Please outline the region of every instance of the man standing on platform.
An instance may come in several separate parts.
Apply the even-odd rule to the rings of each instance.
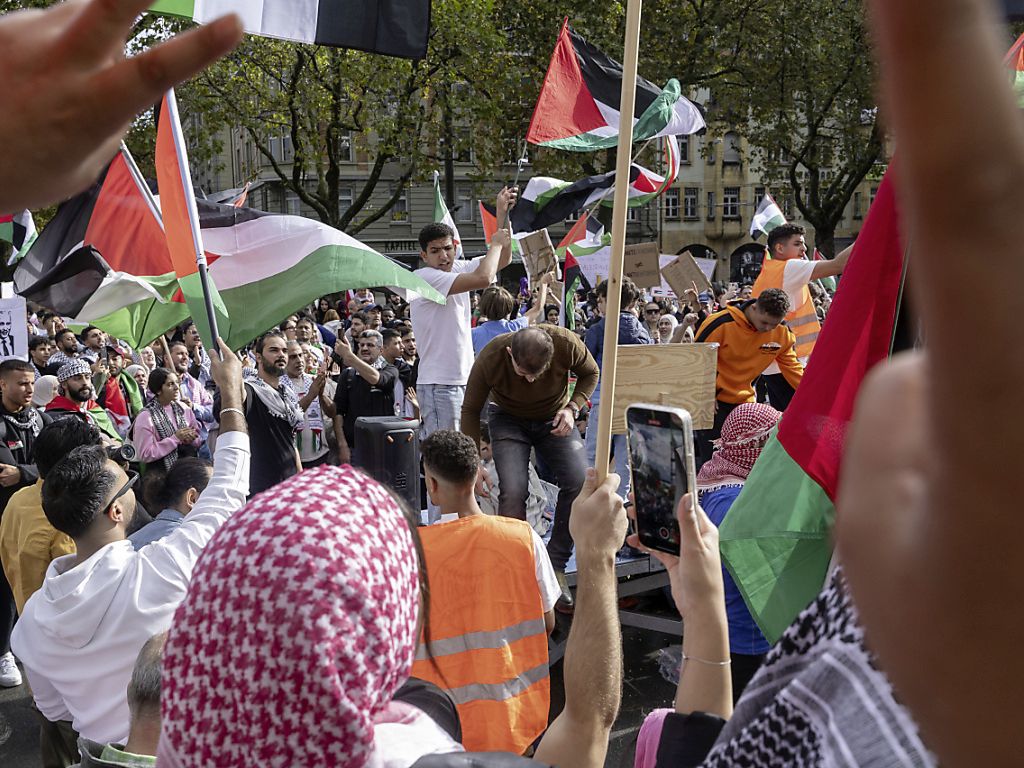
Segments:
[[[805,366],[814,347],[821,328],[808,286],[811,281],[842,274],[852,251],[852,245],[830,260],[810,261],[806,259],[807,249],[805,238],[806,230],[800,225],[784,224],[774,228],[769,234],[767,247],[770,257],[765,259],[751,294],[755,299],[765,290],[773,288],[783,290],[788,296],[791,309],[785,319],[795,338],[795,354]],[[785,410],[795,391],[774,361],[762,375],[771,404],[778,410]]]
[[[572,598],[563,576],[572,548],[569,521],[570,509],[585,480],[586,456],[583,442],[574,421],[598,384],[599,368],[584,344],[573,332],[556,326],[530,328],[497,337],[482,350],[472,369],[462,409],[462,430],[479,446],[481,413],[490,396],[495,404],[489,419],[492,451],[500,487],[498,510],[500,515],[525,520],[530,456],[533,448],[555,476],[559,493],[548,551],[562,588],[561,611],[571,610]],[[569,391],[569,373],[575,374],[577,381],[571,397]]]

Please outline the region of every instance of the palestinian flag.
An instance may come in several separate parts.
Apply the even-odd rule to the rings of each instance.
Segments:
[[[247,33],[304,43],[354,49],[412,59],[421,59],[426,56],[430,27],[430,0],[409,0],[386,2],[374,0],[242,0],[159,0],[150,7],[151,12],[185,17],[204,24],[228,13],[238,14]]]
[[[13,265],[28,252],[37,237],[37,233],[31,211],[25,210],[19,213],[11,215],[0,215],[0,240],[12,243],[12,252],[7,265]]]
[[[578,248],[589,253],[595,248],[600,248],[604,228],[587,212],[581,217],[565,236],[556,248],[556,254],[564,258],[562,271],[563,283],[563,301],[561,307],[561,325],[571,330],[575,330],[575,307],[576,291],[582,288],[589,291],[592,287],[572,252]]]
[[[615,170],[601,175],[587,177],[573,183],[547,177],[534,177],[528,182],[511,214],[511,222],[514,232],[531,232],[560,223],[578,211],[600,204],[610,207],[614,204]],[[643,206],[660,195],[673,184],[679,172],[680,158],[676,136],[668,136],[664,141],[664,159],[667,169],[666,175],[657,174],[634,163],[631,167],[628,203],[630,207]]]
[[[446,204],[440,188],[440,175],[436,170],[433,175],[434,189],[434,221],[445,224],[451,228],[454,233],[454,243],[456,251],[456,259],[464,258],[464,251],[461,242],[461,238],[454,220]]]
[[[326,294],[371,287],[405,288],[440,304],[445,298],[413,273],[346,234],[318,221],[298,216],[274,214],[199,200],[197,205],[204,243],[208,254],[210,279],[215,282],[232,322],[226,340],[232,349],[239,349],[295,311]],[[94,321],[97,326],[134,346],[145,344],[189,316],[189,309],[178,298],[165,304],[157,300],[138,302]]]
[[[904,263],[894,185],[890,174],[883,181],[858,240],[805,375],[775,434],[764,450],[720,529],[720,547],[724,559],[755,619],[769,641],[774,643],[795,617],[820,592],[832,556],[832,530],[844,438],[862,380],[870,369],[890,355]]]
[[[758,206],[753,217],[750,230],[750,236],[756,240],[763,234],[768,235],[776,227],[786,223],[786,219],[781,209],[770,195],[766,194]]]
[[[587,42],[570,27],[566,18],[562,27],[543,82],[527,135],[527,142],[571,151],[593,151],[617,146],[623,71],[621,65]],[[682,96],[680,83],[672,78],[663,89],[638,76],[635,102],[633,142],[663,136],[692,134],[705,129],[705,121],[698,107]]]
[[[159,111],[155,154],[157,179],[167,245],[178,283],[201,338],[208,349],[216,348],[216,336],[227,337],[231,334],[228,313],[212,279],[204,279],[207,261],[191,178],[186,147],[180,123],[175,95],[172,88],[166,94]]]
[[[14,277],[15,291],[80,323],[91,323],[138,348],[189,317],[172,264],[159,210],[124,147],[92,189],[62,204],[31,250],[19,264]],[[441,304],[445,298],[418,277],[349,236],[322,223],[301,217],[280,215],[199,200],[197,206],[211,276],[233,321],[226,340],[236,350],[293,312],[322,295],[365,287],[405,287]]]
[[[101,177],[89,190],[61,204],[54,217],[43,229],[31,250],[19,263],[13,277],[16,293],[50,308],[75,321],[85,323],[134,302],[167,298],[177,286],[158,207],[123,145]]]

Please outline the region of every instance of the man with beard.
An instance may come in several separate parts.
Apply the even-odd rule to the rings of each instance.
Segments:
[[[51,356],[48,362],[47,374],[56,375],[60,368],[67,363],[79,357],[79,343],[76,334],[71,329],[63,328],[56,332],[54,339],[56,350]]]
[[[383,339],[378,331],[364,330],[358,338],[358,355],[341,336],[335,344],[335,352],[346,367],[340,377],[335,398],[335,405],[338,416],[342,418],[343,435],[339,442],[339,453],[343,463],[350,463],[355,449],[355,422],[361,416],[394,416],[395,384],[398,379],[398,370],[382,356]]]
[[[295,433],[302,425],[302,415],[296,395],[282,380],[287,368],[287,341],[280,332],[270,332],[258,339],[253,349],[257,365],[255,373],[247,370],[245,374],[243,411],[251,440],[251,452],[249,496],[259,493],[283,481],[301,470],[300,458],[294,442]],[[214,415],[220,422],[222,412],[219,392],[214,401]]]
[[[82,333],[82,338],[85,348],[81,353],[81,357],[87,360],[92,364],[102,357],[106,343],[106,335],[100,328],[93,326],[88,326]]]
[[[98,387],[98,402],[102,405],[121,434],[126,434],[134,419],[144,407],[144,397],[136,380],[125,371],[123,351],[118,347],[109,344],[107,348],[107,376],[102,386]]]
[[[299,400],[299,406],[303,413],[303,422],[295,437],[303,469],[308,469],[328,463],[329,455],[329,448],[326,437],[324,416],[332,419],[335,415],[334,403],[325,395],[326,375],[326,367],[321,361],[315,376],[308,373],[307,356],[308,345],[296,342],[288,342],[288,362],[286,371],[289,383]]]
[[[75,359],[65,364],[58,370],[57,377],[60,386],[59,393],[47,406],[46,411],[53,418],[79,417],[98,428],[103,433],[105,445],[116,446],[121,445],[121,438],[105,409],[94,400],[94,392],[91,375],[92,369],[84,359]]]
[[[15,491],[33,484],[38,480],[38,472],[31,458],[34,441],[44,426],[50,419],[37,411],[31,404],[36,371],[27,361],[11,359],[0,363],[0,515]],[[22,679],[10,650],[10,638],[16,614],[14,595],[6,577],[0,572],[0,687],[20,686]]]
[[[213,397],[202,382],[201,375],[198,379],[193,373],[196,369],[194,352],[188,346],[188,340],[195,326],[191,323],[185,335],[185,341],[172,342],[169,347],[173,369],[179,377],[180,401],[185,407],[191,408],[199,426],[199,435],[202,446],[199,455],[203,458],[210,458],[210,452],[206,444],[209,436],[209,431],[215,421],[213,413]]]

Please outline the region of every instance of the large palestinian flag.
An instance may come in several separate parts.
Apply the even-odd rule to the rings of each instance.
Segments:
[[[540,91],[526,139],[531,143],[574,151],[592,151],[616,146],[619,134],[622,66],[588,43],[571,28],[565,19]],[[638,76],[635,101],[633,142],[662,136],[692,134],[705,129],[705,121],[698,107],[683,96],[679,82],[672,78],[663,89]]]
[[[430,0],[409,0],[382,2],[378,0],[218,0],[159,0],[150,7],[152,12],[185,17],[204,24],[228,13],[235,13],[241,18],[245,29],[248,33],[299,42],[354,49],[419,60],[426,56],[430,25]]]
[[[90,190],[62,204],[27,256],[19,264],[14,277],[16,292],[83,323],[91,322],[135,346],[147,343],[189,316],[170,257],[158,207],[124,149]],[[325,294],[366,287],[405,287],[441,304],[445,299],[420,278],[349,236],[322,223],[301,217],[280,215],[199,200],[197,208],[211,276],[233,321],[226,341],[238,349],[297,309]]]
[[[820,592],[832,555],[832,530],[843,444],[861,382],[872,367],[890,356],[904,261],[892,172],[884,179],[864,225],[802,381],[784,415],[776,436],[768,443],[719,530],[722,555],[759,626],[770,642],[775,642],[800,611]]]
[[[615,171],[570,182],[547,177],[535,177],[529,180],[511,214],[512,231],[519,233],[532,232],[561,222],[577,212],[598,204],[611,207],[614,202]],[[676,136],[667,136],[664,141],[664,159],[667,169],[666,175],[661,175],[635,164],[631,164],[628,203],[630,207],[642,206],[659,196],[674,183],[679,171],[680,159]]]
[[[284,317],[326,294],[367,287],[392,287],[413,290],[421,297],[443,304],[445,298],[416,275],[348,235],[318,221],[297,216],[272,214],[252,209],[196,201],[209,262],[209,272],[231,317],[230,332],[225,340],[236,350],[281,321]],[[93,322],[103,330],[134,345],[144,344],[190,315],[177,293],[169,303],[142,301]]]

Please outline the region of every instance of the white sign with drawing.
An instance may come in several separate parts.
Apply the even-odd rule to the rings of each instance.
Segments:
[[[26,300],[22,297],[16,296],[11,298],[0,299],[0,360],[15,358],[28,359],[28,338],[26,318]]]

